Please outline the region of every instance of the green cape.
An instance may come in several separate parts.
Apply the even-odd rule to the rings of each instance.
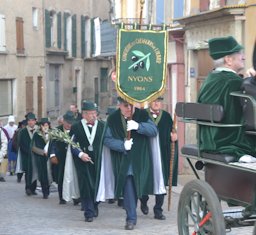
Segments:
[[[242,79],[236,74],[232,72],[223,71],[221,72],[217,71],[213,71],[207,78],[203,85],[200,91],[198,101],[199,103],[214,104],[219,104],[223,106],[224,110],[224,118],[222,123],[231,124],[243,124],[243,116],[242,109],[239,98],[231,96],[230,93],[234,91],[239,91],[242,83]],[[200,150],[206,152],[221,153],[226,154],[230,154],[237,157],[237,161],[242,155],[246,154],[255,155],[255,143],[256,145],[255,137],[250,136],[245,134],[245,130],[244,127],[235,127],[231,128],[224,127],[220,128],[216,127],[200,126]]]
[[[131,138],[133,138],[133,145],[131,150],[127,152],[127,154],[111,150],[110,149],[111,159],[111,166],[109,170],[113,169],[114,183],[114,187],[115,197],[118,198],[122,196],[125,181],[129,167],[131,164],[133,173],[136,192],[138,198],[142,197],[142,195],[153,194],[153,178],[152,163],[150,154],[150,150],[149,139],[147,136],[140,134],[136,131],[131,131]],[[106,128],[109,127],[114,138],[121,140],[124,140],[126,137],[126,123],[121,121],[121,115],[120,108],[108,117],[107,121]],[[135,113],[133,115],[133,120],[139,123],[148,121],[148,113],[144,110],[135,109]],[[103,140],[102,143],[103,146]]]
[[[80,158],[75,156],[73,157],[75,165],[77,172],[80,195],[81,198],[90,198],[94,199],[95,195],[96,175],[96,169],[98,168],[99,160],[99,148],[104,128],[104,123],[98,120],[98,124],[95,137],[93,144],[93,151],[88,151],[88,146],[90,145],[87,138],[81,121],[74,124],[71,129],[72,134],[74,134],[76,142],[78,142],[82,151],[88,154],[91,158],[94,163],[94,164],[87,162],[82,161]]]

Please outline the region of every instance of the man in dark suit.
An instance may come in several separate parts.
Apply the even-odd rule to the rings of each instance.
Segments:
[[[20,151],[22,162],[22,169],[25,173],[25,183],[26,181],[25,188],[26,193],[28,196],[33,195],[37,195],[36,191],[35,193],[36,187],[36,181],[32,182],[33,164],[32,158],[31,157],[30,146],[32,138],[37,128],[36,123],[36,118],[35,114],[31,113],[30,113],[26,116],[27,122],[27,126],[20,131],[19,134],[19,143]]]

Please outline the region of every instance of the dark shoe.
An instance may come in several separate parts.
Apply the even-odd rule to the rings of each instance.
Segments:
[[[21,181],[21,179],[19,178],[17,178],[17,182],[20,183]]]
[[[146,215],[149,213],[149,209],[147,205],[146,203],[146,205],[142,204],[141,203],[141,207],[140,207],[143,214]]]
[[[98,211],[98,207],[95,207],[94,216],[94,217],[98,217],[99,212]]]
[[[75,206],[79,204],[81,202],[80,199],[73,199],[73,205]]]
[[[93,217],[87,217],[89,218],[85,218],[85,222],[93,222]]]
[[[123,199],[118,199],[118,203],[116,204],[120,207],[123,207]]]
[[[59,202],[59,204],[64,205],[62,204],[66,204],[66,201],[63,199],[62,198]]]
[[[167,218],[162,214],[158,215],[155,215],[154,218],[160,220],[165,220]]]
[[[31,196],[32,194],[31,190],[30,189],[26,189],[26,192],[27,196]]]
[[[115,203],[115,199],[109,199],[108,202],[108,204],[111,204]]]
[[[5,182],[7,181],[3,178],[5,177],[0,177],[0,182]]]
[[[44,196],[43,194],[43,199],[48,199],[48,195],[46,193]]]
[[[125,230],[133,230],[134,228],[134,224],[130,222],[127,222],[125,226]]]
[[[34,191],[32,191],[31,194],[34,195],[39,195]],[[48,196],[48,195],[47,194],[47,196]]]

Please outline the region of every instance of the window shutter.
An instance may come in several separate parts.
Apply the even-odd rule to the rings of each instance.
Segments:
[[[45,11],[45,44],[46,48],[52,47],[51,46],[51,26],[50,11],[46,10]]]
[[[0,51],[6,51],[6,46],[5,42],[6,44],[5,33],[5,16],[0,14]]]
[[[82,15],[81,18],[81,57],[84,58],[85,56],[85,45],[86,47],[85,42],[85,16]]]
[[[61,49],[62,40],[61,29],[61,13],[60,11],[57,15],[57,44],[59,49]]]
[[[77,34],[76,30],[77,32],[76,27],[76,15],[73,15],[72,18],[72,57],[76,57],[77,55],[77,37],[76,32]]]
[[[64,49],[66,52],[67,48],[67,19],[69,15],[69,14],[65,12],[64,15]]]
[[[91,53],[92,55],[95,54],[95,28],[94,23],[94,19],[95,18],[91,19]]]
[[[19,54],[24,54],[25,52],[24,44],[24,40],[23,23],[23,18],[19,17],[16,17],[16,36],[17,52]]]

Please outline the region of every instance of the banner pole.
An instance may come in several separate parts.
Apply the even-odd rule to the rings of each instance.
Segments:
[[[146,0],[140,0],[140,9],[141,7],[140,12],[139,26],[140,30],[142,26],[142,20],[143,8],[145,1]],[[131,120],[133,115],[134,107],[133,103],[132,105],[131,103],[131,113],[129,118],[127,119],[130,120]],[[131,136],[131,131],[128,131],[127,134],[127,139],[130,140]]]

